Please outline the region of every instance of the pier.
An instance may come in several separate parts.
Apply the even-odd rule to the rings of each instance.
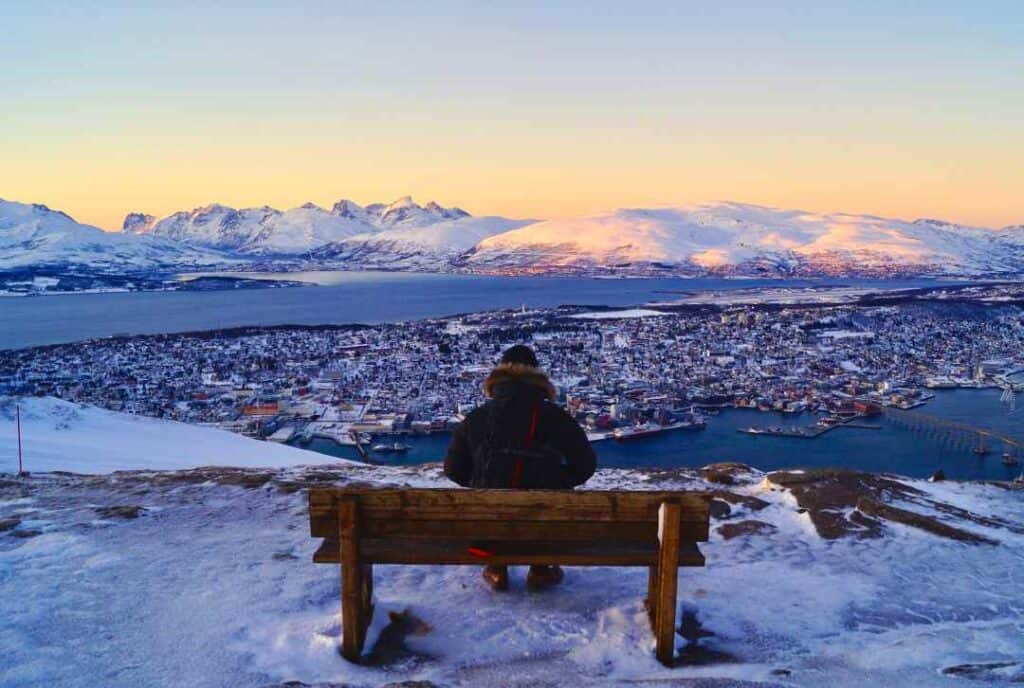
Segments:
[[[801,426],[792,426],[788,428],[776,427],[762,427],[738,428],[737,432],[753,435],[764,435],[805,439],[811,439],[816,438],[832,430],[842,427],[866,429],[881,429],[880,425],[855,422],[866,417],[862,413],[851,417],[838,419],[833,423],[825,425]]]

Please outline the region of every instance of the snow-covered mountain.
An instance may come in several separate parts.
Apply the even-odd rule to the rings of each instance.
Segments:
[[[124,219],[123,232],[161,237],[180,242],[243,254],[270,255],[303,254],[329,244],[336,244],[357,236],[360,243],[379,232],[394,229],[412,230],[410,236],[418,229],[441,223],[455,223],[470,218],[469,214],[459,208],[444,208],[433,202],[420,206],[407,196],[389,204],[374,204],[364,207],[345,199],[339,201],[329,210],[310,203],[283,212],[268,206],[256,208],[236,209],[217,204],[176,213],[159,220],[149,215],[131,213]]]
[[[856,274],[949,274],[974,275],[1024,271],[1024,231],[1020,226],[996,230],[952,224],[934,220],[905,221],[866,215],[812,213],[735,203],[717,203],[654,209],[622,209],[607,214],[539,222],[481,241],[465,259],[465,265],[480,270],[507,270],[517,268],[551,272],[605,268],[629,271],[661,267],[689,273]]]
[[[499,217],[472,217],[464,215],[424,226],[396,224],[390,228],[358,235],[322,246],[311,254],[314,259],[338,263],[355,264],[369,268],[432,270],[448,270],[484,239],[501,234],[532,223],[532,220],[515,220]]]
[[[511,273],[723,274],[785,276],[891,276],[895,275],[1004,276],[1024,274],[1024,224],[996,230],[927,219],[912,221],[842,213],[815,213],[728,202],[647,209],[620,209],[607,214],[536,221],[471,216],[463,210],[430,203],[420,206],[407,196],[392,203],[362,206],[344,199],[327,209],[310,203],[283,212],[267,206],[240,209],[214,204],[161,218],[134,212],[125,218],[122,232],[112,233],[78,223],[65,214],[42,206],[0,201],[0,269],[71,264],[107,271],[243,266],[285,270],[303,267]]]
[[[155,237],[140,237],[122,233],[106,232],[96,227],[79,223],[65,213],[40,204],[24,204],[0,199],[0,270],[45,266],[73,266],[113,272],[128,272],[141,269],[172,269],[231,264],[230,258],[190,245]]]

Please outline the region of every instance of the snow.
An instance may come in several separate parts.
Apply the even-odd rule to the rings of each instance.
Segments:
[[[439,253],[460,253],[470,249],[485,238],[506,232],[529,222],[528,220],[512,220],[500,217],[480,217],[442,221],[423,228],[384,230],[373,238],[379,242],[390,241],[416,246]]]
[[[451,235],[465,251],[487,235],[510,228],[502,218],[471,218],[458,208],[445,209],[433,202],[420,206],[407,196],[388,204],[373,204],[365,208],[345,199],[338,201],[329,211],[310,202],[283,212],[267,206],[257,208],[235,209],[217,204],[176,213],[159,220],[145,221],[138,218],[148,217],[137,213],[129,214],[124,224],[130,231],[165,237],[177,241],[246,254],[272,255],[277,254],[301,254],[332,244],[340,244],[356,237],[357,244],[388,230],[395,233],[384,240],[441,247]],[[449,227],[435,229],[438,223]]]
[[[914,222],[864,215],[814,213],[727,202],[647,209],[622,209],[600,215],[556,219],[539,222],[482,241],[470,260],[474,264],[489,267],[516,264],[557,266],[614,265],[626,262],[673,264],[711,270],[766,263],[783,270],[802,266],[826,272],[839,268],[855,270],[907,267],[921,271],[978,274],[994,270],[1020,271],[1023,257],[1019,250],[1024,234],[1017,228],[994,230],[932,222]]]
[[[819,333],[819,338],[826,339],[873,339],[875,335],[874,332],[859,330],[827,330]]]
[[[65,213],[36,204],[30,205],[0,199],[0,269],[14,269],[37,265],[87,265],[123,273],[132,269],[174,266],[230,265],[233,261],[202,249],[149,236],[108,232],[92,226],[79,223]]]
[[[596,319],[594,320],[607,319],[638,318],[660,316],[667,314],[665,312],[648,309],[624,309],[618,310],[587,312],[575,314],[569,317],[580,319]]]
[[[1024,504],[1019,493],[981,484],[902,480],[941,502],[1018,525],[1018,531],[971,522],[964,526],[999,541],[997,546],[967,545],[890,522],[879,540],[822,540],[790,494],[755,471],[728,490],[768,502],[762,511],[734,503],[729,521],[755,518],[775,527],[773,533],[724,539],[713,522],[711,541],[701,546],[709,565],[680,571],[679,603],[713,634],[700,645],[733,656],[713,663],[664,668],[653,658],[653,640],[642,603],[648,573],[643,569],[569,568],[563,586],[539,595],[524,592],[524,569],[514,567],[510,593],[494,594],[482,584],[474,567],[375,566],[376,611],[364,666],[340,659],[339,568],[310,563],[318,542],[309,537],[304,492],[282,488],[323,470],[291,467],[274,469],[248,489],[204,471],[202,482],[172,473],[125,473],[96,477],[39,474],[0,481],[0,519],[21,519],[13,532],[27,537],[0,533],[0,638],[4,688],[28,686],[259,686],[291,681],[373,686],[405,680],[428,680],[440,685],[565,685],[628,685],[700,678],[799,686],[946,686],[955,681],[939,673],[946,667],[967,663],[1018,662],[1002,673],[1023,672],[1024,612],[1019,597],[1024,585]],[[24,399],[28,455],[46,467],[86,471],[209,463],[263,466],[311,463],[317,455],[202,428],[114,414],[46,399]],[[338,483],[364,482],[419,487],[447,485],[439,466],[372,466],[332,460]],[[714,489],[696,471],[654,472],[603,469],[592,478],[587,489]],[[10,400],[0,406],[0,470],[10,470]],[[98,507],[133,504],[143,509],[134,520],[102,515]],[[389,613],[406,615],[404,624],[390,625]]]
[[[943,540],[917,530],[892,525],[883,539],[822,541],[787,493],[762,480],[732,489],[770,502],[756,517],[777,527],[775,534],[723,540],[715,531],[703,547],[709,566],[680,572],[680,601],[714,636],[701,642],[710,649],[734,655],[734,660],[668,669],[657,663],[642,598],[646,589],[645,569],[569,568],[563,586],[539,595],[523,590],[523,568],[513,568],[509,594],[491,594],[472,567],[375,566],[376,610],[367,666],[350,665],[337,655],[340,629],[338,568],[310,563],[317,542],[308,537],[304,493],[283,493],[273,485],[246,490],[233,485],[181,483],[143,489],[127,475],[105,481],[39,476],[26,480],[18,498],[0,497],[0,517],[21,516],[19,528],[43,531],[37,538],[0,540],[0,641],[5,651],[5,686],[91,686],[264,685],[292,680],[372,687],[399,680],[429,680],[441,685],[550,685],[572,675],[577,684],[621,685],[703,677],[802,686],[949,686],[940,669],[962,663],[1019,662],[1024,639],[1024,612],[1017,599],[1024,583],[1024,536],[993,529],[1000,546],[980,547]],[[971,511],[1024,521],[1024,504],[1009,492],[983,486],[913,481],[914,486]],[[345,480],[428,486],[445,484],[438,467],[411,468],[348,466],[340,467]],[[705,488],[698,478],[656,478],[638,471],[601,470],[592,481],[595,489]],[[374,660],[373,639],[387,636],[388,613],[407,614],[407,634],[402,641],[381,640],[395,658]],[[138,503],[145,511],[135,520],[97,518],[95,506]],[[302,468],[277,471],[282,482],[302,477]],[[734,518],[750,517],[739,505]]]
[[[15,404],[20,404],[24,468],[29,471],[67,471],[92,474],[141,469],[153,470],[180,469],[211,465],[253,467],[275,467],[304,464],[336,464],[339,460],[325,455],[275,443],[255,440],[230,432],[187,424],[113,412],[95,407],[75,404],[53,398],[21,398],[0,397],[0,473],[17,471],[17,444]]]

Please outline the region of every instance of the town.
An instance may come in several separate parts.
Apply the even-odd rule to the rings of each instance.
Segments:
[[[630,438],[667,430],[700,430],[723,407],[746,407],[769,411],[820,414],[819,427],[875,413],[882,407],[912,408],[927,402],[930,388],[999,386],[1014,392],[1022,387],[1010,377],[1024,369],[1024,317],[1018,309],[990,310],[970,307],[908,304],[889,306],[696,307],[682,310],[588,310],[580,307],[490,312],[390,325],[251,328],[198,333],[106,338],[71,344],[6,351],[0,354],[0,394],[53,396],[118,411],[213,426],[264,439],[301,444],[317,437],[383,452],[404,450],[401,435],[447,431],[483,399],[481,383],[505,346],[528,341],[536,348],[565,405],[595,441]]]

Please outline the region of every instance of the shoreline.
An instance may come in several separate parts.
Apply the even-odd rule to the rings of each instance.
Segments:
[[[623,304],[596,303],[588,304],[574,302],[532,307],[531,311],[573,310],[566,316],[601,319],[601,312],[633,313],[638,317],[694,311],[721,311],[733,308],[749,308],[755,311],[772,311],[782,309],[809,309],[836,306],[853,306],[872,307],[898,305],[919,300],[946,303],[972,303],[982,306],[1024,306],[1024,283],[1000,281],[982,281],[958,284],[927,286],[854,286],[837,284],[785,287],[774,285],[724,290],[709,289],[690,293],[688,297],[672,301],[647,300]],[[441,315],[390,319],[380,322],[361,321],[308,323],[244,324],[220,327],[134,333],[127,331],[55,342],[22,346],[0,346],[0,351],[16,351],[69,345],[109,339],[148,338],[170,336],[236,336],[289,329],[310,330],[348,329],[406,325],[433,320],[447,320],[472,315],[516,311],[513,306],[462,311]],[[317,285],[298,282],[285,282],[283,286],[242,287],[238,289],[146,290],[75,291],[51,295],[56,296],[91,296],[107,294],[184,294],[288,290],[292,287],[319,286],[326,289],[343,285]],[[1022,290],[1018,296],[973,296],[929,299],[929,295],[948,292],[958,293],[970,289],[992,290],[1003,288]],[[813,297],[837,293],[843,296],[835,301]],[[16,295],[0,293],[0,298],[17,299]],[[34,298],[40,294],[25,294],[21,298]],[[252,280],[276,283],[280,280]],[[434,275],[438,273],[414,273]]]

